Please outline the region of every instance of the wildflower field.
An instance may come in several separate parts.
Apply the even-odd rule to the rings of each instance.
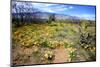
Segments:
[[[91,22],[83,20],[79,23],[72,23],[68,21],[53,21],[50,23],[34,23],[34,22],[30,24],[24,24],[21,26],[17,27],[16,24],[12,24],[12,56],[13,64],[23,65],[28,64],[37,64],[54,63],[58,63],[71,62],[88,61],[95,61],[96,59],[96,35],[95,22]]]

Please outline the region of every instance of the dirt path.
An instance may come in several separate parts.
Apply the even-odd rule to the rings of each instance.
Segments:
[[[67,62],[68,58],[68,54],[63,46],[61,46],[59,47],[55,49],[54,48],[55,60],[54,58],[53,63],[58,63]]]

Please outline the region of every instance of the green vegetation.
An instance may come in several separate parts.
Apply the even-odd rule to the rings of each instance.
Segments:
[[[66,56],[68,56],[68,58],[66,59],[70,60],[65,62],[73,62],[77,60],[80,61],[83,57],[85,61],[90,60],[95,60],[96,45],[95,41],[96,39],[95,34],[96,36],[95,29],[95,24],[94,22],[90,23],[89,21],[81,21],[80,24],[74,23],[67,21],[61,22],[63,21],[51,21],[54,19],[50,20],[49,21],[48,23],[41,23],[37,24],[33,23],[29,24],[26,24],[22,26],[16,27],[16,24],[13,24],[12,33],[13,50],[15,54],[19,49],[19,55],[16,54],[13,59],[15,64],[24,64],[24,63],[28,64],[28,62],[17,62],[20,61],[28,61],[34,64],[38,64],[51,63],[55,60],[55,49],[59,49],[58,47],[64,46],[63,50],[66,50]],[[88,53],[89,58],[85,58],[79,53],[83,50]],[[23,51],[27,49],[27,52],[25,52]],[[22,59],[23,57],[26,58],[27,59]],[[28,52],[29,54],[24,54]],[[33,58],[35,60],[30,60]],[[23,52],[23,54],[20,53]],[[85,53],[82,54],[85,55]],[[77,58],[80,57],[82,57],[81,58]],[[58,62],[57,62],[55,63],[60,63]],[[60,53],[62,54],[61,51]],[[14,60],[17,59],[16,61]],[[25,55],[25,57],[23,56]]]

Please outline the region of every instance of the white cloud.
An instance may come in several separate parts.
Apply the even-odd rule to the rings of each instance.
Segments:
[[[84,17],[95,17],[95,15],[87,14],[83,14]]]
[[[37,3],[33,3],[34,8],[36,8],[42,11],[49,12],[59,12],[68,10],[68,8],[62,5],[58,6],[57,4],[47,4]]]
[[[45,7],[46,8],[41,8],[42,11],[49,12],[55,12],[55,11],[49,8]]]
[[[50,8],[56,12],[58,12],[67,11],[68,9],[69,8],[61,7],[57,6],[59,7],[54,8]]]
[[[34,6],[32,7],[35,8],[41,11],[42,12],[50,12],[55,13],[60,12],[58,13],[62,12],[62,13],[67,11],[74,8],[73,7],[73,6],[62,5],[56,4],[48,4],[44,3],[46,4],[42,3],[30,3]]]
[[[74,7],[73,6],[69,6],[69,9],[73,9]]]
[[[95,15],[91,14],[79,14],[81,15],[77,15],[75,16],[79,17],[83,19],[94,20],[95,20]]]

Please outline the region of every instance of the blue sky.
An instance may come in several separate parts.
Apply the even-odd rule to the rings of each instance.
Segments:
[[[75,5],[67,4],[69,5],[65,4],[67,5],[63,4],[52,4],[38,3],[33,3],[34,7],[39,9],[40,11],[45,12],[55,13],[60,14],[69,15],[73,16],[77,16],[81,18],[88,19],[95,20],[95,6],[87,6]]]
[[[34,8],[35,8],[42,12],[47,12],[51,13],[62,14],[66,15],[75,16],[82,18],[87,19],[95,20],[95,6],[87,6],[77,5],[65,4],[67,5],[63,4],[54,4],[40,3],[31,3],[33,7]],[[22,3],[18,4],[20,3],[17,4],[19,5]],[[23,2],[23,4],[24,4],[24,3]]]

